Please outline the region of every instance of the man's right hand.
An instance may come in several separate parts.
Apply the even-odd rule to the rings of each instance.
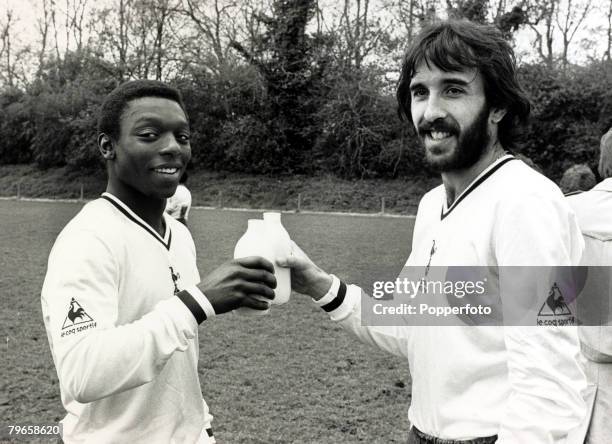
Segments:
[[[198,287],[204,294],[210,302],[214,309],[216,314],[221,314],[243,306],[259,310],[269,309],[269,302],[265,300],[259,300],[255,297],[260,297],[271,300],[274,298],[274,290],[276,283],[273,264],[264,258],[252,256],[228,261],[203,278]]]
[[[292,241],[292,248],[290,256],[279,258],[277,264],[283,267],[291,268],[291,279],[292,289],[297,292],[308,295],[316,300],[321,299],[329,290],[332,284],[332,277],[316,265],[296,243]]]

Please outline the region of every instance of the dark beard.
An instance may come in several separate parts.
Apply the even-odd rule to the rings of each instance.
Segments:
[[[489,113],[489,108],[485,105],[479,113],[472,125],[464,130],[457,139],[457,145],[450,157],[439,160],[433,160],[425,156],[425,162],[431,169],[439,173],[460,170],[464,170],[474,165],[481,158],[489,143],[490,139],[487,129],[487,125]],[[434,129],[442,131],[447,131],[456,136],[459,132],[457,122],[434,121],[431,125],[424,124],[419,126],[419,137],[424,149],[425,147],[423,137],[421,131]]]

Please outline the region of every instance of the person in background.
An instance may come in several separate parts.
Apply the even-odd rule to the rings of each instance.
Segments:
[[[569,196],[568,200],[575,212],[585,240],[585,250],[580,265],[590,266],[585,287],[578,299],[579,315],[586,324],[578,328],[582,351],[586,359],[586,371],[588,382],[596,386],[595,402],[585,443],[592,444],[609,444],[612,440],[612,251],[612,127],[601,139],[598,172],[604,180],[589,191]]]
[[[560,182],[560,188],[566,196],[572,193],[588,191],[597,184],[595,175],[589,166],[585,164],[576,164],[567,169],[564,173]]]
[[[188,174],[185,170],[181,177],[175,193],[171,197],[167,199],[166,204],[165,212],[180,222],[187,226],[188,217],[192,202],[191,194],[186,185]]]

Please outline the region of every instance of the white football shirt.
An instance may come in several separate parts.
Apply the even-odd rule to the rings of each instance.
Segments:
[[[578,363],[579,349],[576,328],[502,327],[467,326],[371,327],[361,325],[361,288],[350,285],[343,302],[329,313],[332,319],[367,343],[408,359],[412,380],[412,400],[408,415],[410,422],[423,432],[444,439],[464,440],[497,435],[499,444],[534,443],[563,443],[570,430],[578,425],[586,411],[580,394],[586,385],[585,377]],[[412,250],[406,266],[444,266],[577,265],[583,249],[583,241],[573,213],[556,185],[509,154],[495,162],[478,176],[448,208],[443,184],[429,192],[420,201],[414,230]],[[337,303],[333,292],[317,302],[321,306]]]
[[[206,431],[212,418],[202,397],[198,375],[198,322],[215,314],[212,306],[195,286],[200,280],[196,264],[195,246],[187,228],[165,214],[165,236],[161,237],[145,222],[113,195],[104,192],[102,197],[85,205],[60,233],[51,251],[41,297],[44,321],[60,384],[62,402],[67,412],[63,422],[65,443],[111,442],[116,443],[208,443]]]
[[[612,363],[612,324],[609,319],[612,314],[612,274],[602,266],[612,266],[612,178],[608,178],[589,191],[569,196],[568,201],[577,214],[580,226],[585,238],[586,247],[581,263],[586,266],[596,266],[590,271],[585,294],[597,293],[597,304],[594,308],[601,311],[602,325],[583,326],[579,330],[584,353],[591,359],[595,361]]]

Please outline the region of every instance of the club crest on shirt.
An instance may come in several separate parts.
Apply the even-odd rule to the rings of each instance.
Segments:
[[[428,274],[430,269],[431,263],[433,256],[436,252],[437,251],[436,247],[435,238],[432,242],[432,246],[430,252],[429,260],[426,266],[425,272],[425,276],[423,277],[427,277]]]
[[[178,285],[178,280],[180,279],[180,275],[177,271],[176,274],[174,270],[171,266],[169,267],[173,283],[174,287],[174,295],[178,294],[180,291]]]
[[[96,323],[75,298],[71,298],[67,314],[63,323],[61,335],[63,337],[89,329],[96,327]]]

